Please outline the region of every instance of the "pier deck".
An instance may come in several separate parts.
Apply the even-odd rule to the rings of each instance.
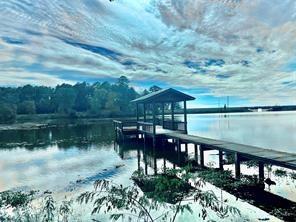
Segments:
[[[165,137],[169,139],[175,139],[183,141],[181,142],[196,144],[203,146],[206,149],[210,149],[217,150],[229,153],[236,153],[242,157],[252,160],[262,161],[262,162],[284,167],[291,169],[296,169],[296,154],[283,152],[270,149],[261,148],[259,147],[230,142],[219,140],[201,137],[192,135],[188,135],[175,132],[161,134]]]
[[[215,150],[219,151],[219,168],[223,171],[223,154],[234,154],[235,173],[235,177],[239,178],[241,174],[240,166],[242,161],[249,160],[258,161],[259,173],[259,177],[262,181],[264,178],[264,164],[270,164],[294,170],[296,170],[296,154],[284,152],[248,145],[208,138],[193,135],[189,135],[183,131],[164,129],[160,125],[155,125],[153,131],[151,125],[153,124],[134,121],[119,121],[117,120],[113,122],[117,140],[119,138],[123,139],[132,136],[137,139],[142,138],[146,141],[149,137],[153,139],[153,148],[157,142],[171,139],[175,145],[178,152],[181,152],[181,145],[182,143],[186,145],[193,144],[195,149],[195,157],[197,162],[202,166],[204,166],[204,151],[211,150]]]

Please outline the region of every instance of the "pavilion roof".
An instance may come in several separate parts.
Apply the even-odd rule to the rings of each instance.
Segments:
[[[175,102],[179,102],[183,101],[194,100],[195,98],[191,96],[179,91],[172,88],[167,88],[169,89],[163,89],[143,96],[131,101],[131,102],[136,103],[158,103]]]

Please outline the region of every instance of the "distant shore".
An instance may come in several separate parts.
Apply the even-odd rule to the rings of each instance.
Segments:
[[[17,115],[16,122],[14,123],[10,123],[0,124],[0,131],[13,130],[33,130],[51,127],[82,124],[82,125],[93,124],[104,121],[111,121],[114,119],[125,119],[136,118],[131,115],[119,116],[93,116],[82,114],[74,118],[68,115],[54,114],[35,114],[33,115]],[[247,113],[265,111],[296,111],[296,106],[295,105],[291,106],[272,106],[250,107],[238,107],[216,108],[194,108],[188,109],[188,114],[216,114],[223,113],[221,114],[230,113]],[[176,113],[183,113],[183,110],[176,110]],[[171,113],[167,113],[168,116]]]
[[[229,113],[248,112],[253,112],[272,111],[296,111],[296,105],[289,105],[285,106],[260,106],[240,107],[231,107],[211,108],[192,108],[188,109],[188,114],[200,114],[219,113]]]
[[[86,125],[93,124],[100,122],[103,122],[110,121],[114,118],[100,117],[88,117],[70,118],[69,116],[55,115],[52,114],[48,115],[25,115],[17,116],[17,119],[15,123],[8,123],[0,124],[0,131],[17,130],[34,130],[54,127],[61,126]]]

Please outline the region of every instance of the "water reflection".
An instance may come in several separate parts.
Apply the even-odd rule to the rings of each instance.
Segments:
[[[194,159],[196,154],[193,146],[189,145],[186,153],[186,147],[182,144],[181,153],[177,152],[175,145],[169,142],[165,144],[158,144],[154,150],[148,143],[144,145],[141,141],[137,142],[121,144],[114,143],[114,132],[111,122],[84,125],[80,124],[58,126],[44,129],[34,130],[4,131],[0,132],[0,191],[18,188],[45,190],[50,190],[58,192],[77,192],[84,189],[91,189],[92,183],[97,179],[111,179],[123,184],[130,184],[130,175],[139,167],[143,168],[146,174],[162,173],[167,169],[184,166],[189,159]],[[207,137],[234,141],[241,143],[285,150],[291,152],[295,152],[296,137],[294,133],[296,129],[296,113],[289,113],[258,115],[251,115],[241,114],[231,115],[226,118],[215,115],[189,115],[189,133]],[[271,174],[271,178],[277,182],[276,186],[271,187],[271,192],[296,199],[295,194],[295,180],[278,179]],[[217,151],[207,151],[205,157],[205,165],[212,163],[217,167],[218,160]],[[254,174],[255,170],[250,170],[243,168],[241,172]],[[231,164],[226,167],[232,168]]]
[[[296,112],[268,112],[259,114],[258,113],[234,114],[227,114],[226,118],[221,114],[203,115],[188,115],[188,129],[189,133],[210,138],[219,139],[234,142],[262,147],[283,151],[296,153]]]
[[[67,149],[73,147],[74,145],[78,148],[85,149],[93,145],[100,145],[104,143],[110,143],[113,139],[113,134],[114,136],[112,125],[108,122],[104,123],[90,125],[62,126],[57,126],[50,128],[39,129],[29,130],[12,130],[4,131],[0,132],[0,150],[9,149],[22,147],[29,150],[40,149],[46,148],[51,145],[56,144],[58,148],[63,149]]]
[[[58,127],[36,130],[2,131],[0,134],[1,143],[0,154],[1,159],[0,164],[0,191],[17,188],[36,189],[46,190],[47,189],[55,191],[64,189],[79,180],[84,179],[91,185],[95,178],[99,178],[100,172],[104,172],[102,178],[107,175],[106,172],[109,171],[109,176],[113,176],[120,173],[121,169],[117,169],[115,173],[111,170],[121,161],[117,154],[113,150],[113,129],[111,123],[103,123],[92,125],[83,125],[68,127]]]

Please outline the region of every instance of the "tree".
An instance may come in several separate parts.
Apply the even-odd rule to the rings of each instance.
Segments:
[[[26,101],[22,102],[19,104],[18,103],[17,109],[17,113],[20,114],[34,114],[36,113],[36,109],[35,102],[31,100],[30,101]]]
[[[65,84],[59,85],[54,88],[42,86],[36,86],[26,85],[22,87],[15,88],[9,87],[0,87],[0,104],[8,104],[17,107],[17,114],[46,114],[53,113],[66,114],[72,116],[77,116],[75,112],[79,112],[104,115],[129,115],[134,114],[135,109],[134,105],[129,102],[139,96],[139,95],[134,88],[129,86],[129,81],[127,77],[121,76],[116,83],[111,84],[106,81],[102,83],[97,82],[91,85],[87,84],[86,82],[78,83],[74,85]]]
[[[142,92],[142,96],[148,95],[150,92],[146,89]]]
[[[76,93],[72,86],[67,84],[62,84],[61,86],[57,86],[55,92],[54,99],[56,113],[57,112],[59,113],[70,114],[73,109],[75,100],[76,98]]]
[[[158,86],[154,85],[150,87],[149,90],[151,92],[156,92],[161,90],[162,88]]]
[[[52,100],[54,92],[54,89],[49,87],[39,86],[40,87],[35,87],[36,89],[36,96],[35,101],[36,109],[36,113],[41,114],[49,113],[53,113],[54,111],[53,102]]]
[[[11,123],[15,121],[16,117],[16,107],[14,105],[8,104],[0,104],[0,123]]]
[[[20,88],[19,89],[20,92],[19,97],[20,102],[29,101],[35,101],[36,97],[36,88],[30,85],[26,85]]]
[[[84,82],[82,83],[78,83],[73,87],[77,94],[74,104],[74,109],[78,112],[86,112],[89,108],[89,103],[88,98],[90,94],[90,87]]]
[[[129,83],[130,82],[126,76],[120,76],[118,80],[117,81],[117,85],[125,87],[128,87]]]

